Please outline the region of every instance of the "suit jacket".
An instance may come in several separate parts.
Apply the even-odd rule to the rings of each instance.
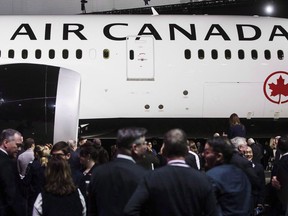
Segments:
[[[196,159],[195,155],[194,155],[190,153],[188,153],[185,158],[185,162],[191,167],[197,170],[198,170],[198,165],[197,167]]]
[[[124,207],[135,190],[139,182],[143,176],[146,172],[144,169],[130,160],[122,158],[116,158],[110,162],[96,167],[93,171],[88,191],[88,207],[89,205],[88,214],[90,216],[97,216],[95,215],[104,216],[122,216]]]
[[[235,165],[239,168],[242,169],[247,176],[250,182],[252,187],[252,191],[259,191],[261,188],[261,178],[260,180],[256,173],[256,172],[253,168],[252,163],[242,156],[237,152],[234,152],[234,153],[231,159],[230,163]]]
[[[243,171],[234,165],[228,164],[224,164],[222,165],[216,166],[208,171],[207,175],[211,178],[217,199],[222,211],[222,216],[248,216],[251,209],[251,185],[247,177]]]
[[[202,173],[188,166],[184,167],[176,165],[168,165],[150,172],[144,177],[126,206],[124,211],[125,215],[134,216],[139,216],[144,205],[146,210],[148,209],[151,215],[164,216],[177,216],[204,215],[211,216],[218,215],[216,207],[216,200],[212,186],[207,177]]]
[[[2,151],[0,149],[0,215],[3,216],[16,216],[25,215],[24,201],[20,191],[20,177],[17,170],[16,161],[14,162],[11,158],[10,160],[9,156]]]
[[[282,205],[287,206],[288,200],[288,155],[285,155],[281,157],[281,158],[275,165],[273,169],[278,181],[280,182],[281,188],[278,192],[277,190],[278,197],[282,204]]]

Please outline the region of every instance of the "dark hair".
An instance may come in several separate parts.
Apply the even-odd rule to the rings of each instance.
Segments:
[[[99,156],[99,152],[94,143],[92,143],[88,141],[86,143],[81,146],[80,147],[80,156],[84,156],[85,157],[89,155],[90,155],[91,159],[95,162],[98,162]]]
[[[62,152],[66,155],[71,152],[71,149],[68,143],[63,141],[59,141],[61,142],[56,142],[58,143],[54,144],[51,150],[51,154],[52,153],[55,151],[64,151]]]
[[[288,135],[283,135],[285,136],[282,136],[279,138],[277,147],[280,151],[282,154],[287,153],[288,151]]]
[[[12,129],[8,128],[10,129],[5,129],[1,132],[0,137],[0,144],[2,144],[5,139],[11,140],[15,134],[19,134],[21,133],[16,130]]]
[[[71,172],[70,167],[67,161],[63,159],[57,158],[50,158],[50,159],[45,170],[45,176],[46,182],[45,187],[45,191],[56,195],[66,195],[70,194],[76,190],[76,186],[74,184],[71,176]]]
[[[170,157],[177,157],[181,156],[184,157],[187,155],[188,151],[188,145],[186,133],[183,130],[179,129],[173,129],[169,131],[164,135],[164,141],[163,139],[164,144],[163,153],[164,156],[169,158]]]
[[[232,157],[233,153],[233,147],[226,142],[228,141],[221,137],[215,137],[206,141],[207,144],[212,147],[213,151],[218,153],[222,153],[223,157],[224,163],[229,163]]]
[[[33,143],[34,145],[35,143],[34,139],[30,138],[27,138],[24,143],[24,149],[26,150],[32,147]]]
[[[133,143],[137,142],[138,139],[145,136],[145,135],[147,131],[145,128],[124,128],[118,130],[117,139],[117,144],[118,148],[122,148],[129,149],[131,148]]]

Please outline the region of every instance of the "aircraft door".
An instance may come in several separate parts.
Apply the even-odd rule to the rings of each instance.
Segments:
[[[126,38],[126,44],[127,48],[126,52],[127,60],[127,80],[154,80],[154,40],[152,37],[146,36],[130,36]]]

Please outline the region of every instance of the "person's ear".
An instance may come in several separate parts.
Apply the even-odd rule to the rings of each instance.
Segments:
[[[223,154],[222,153],[218,153],[216,159],[216,160],[218,164],[223,162],[224,161]]]
[[[133,143],[131,148],[132,152],[136,153],[137,151],[137,145]]]

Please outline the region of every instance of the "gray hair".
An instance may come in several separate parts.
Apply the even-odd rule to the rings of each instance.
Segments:
[[[231,142],[234,147],[238,150],[238,148],[242,145],[247,145],[246,138],[242,137],[236,137],[232,139],[231,138]]]
[[[77,147],[77,142],[74,140],[68,140],[67,143],[69,144],[70,148],[74,148]]]
[[[13,136],[16,134],[22,135],[21,134],[19,131],[13,129],[8,128],[10,129],[5,129],[1,132],[0,137],[0,144],[2,144],[4,140],[10,140],[15,137]]]

